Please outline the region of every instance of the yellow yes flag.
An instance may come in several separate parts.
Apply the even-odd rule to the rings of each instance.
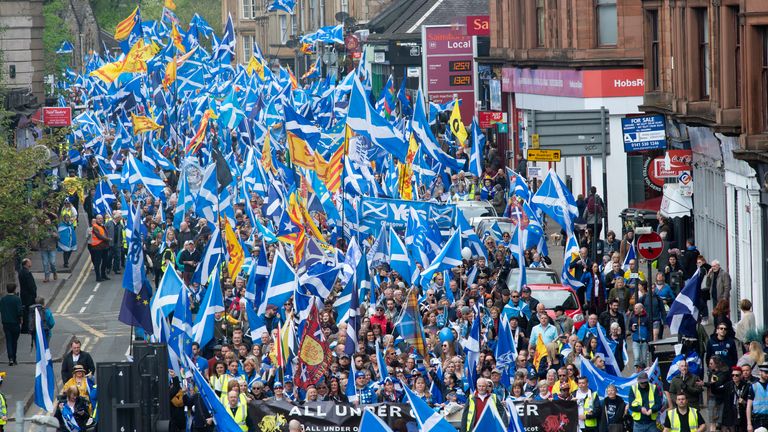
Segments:
[[[229,276],[234,279],[239,274],[245,258],[243,249],[236,234],[230,224],[228,220],[225,218],[223,219],[224,225],[223,233],[227,251],[229,255],[228,270]]]
[[[546,346],[543,341],[541,333],[539,333],[537,338],[536,343],[533,360],[533,364],[536,370],[539,370],[539,365],[542,359],[547,356]]]
[[[145,116],[132,115],[131,119],[132,123],[133,129],[134,134],[137,135],[144,132],[156,130],[163,128],[151,119]]]
[[[164,7],[171,10],[175,10],[176,9],[176,5],[174,1],[175,0],[165,0],[164,3]]]
[[[463,145],[465,145],[468,137],[468,134],[464,125],[462,121],[459,106],[458,100],[456,100],[450,117],[449,122],[450,127],[453,134],[459,141]]]

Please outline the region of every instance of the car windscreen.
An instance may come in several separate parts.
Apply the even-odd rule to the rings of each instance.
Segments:
[[[574,294],[567,290],[533,290],[531,294],[532,296],[545,305],[546,309],[551,310],[558,306],[562,306],[566,310],[578,309],[578,304]]]
[[[478,217],[495,217],[496,215],[494,210],[492,207],[480,206],[457,206],[457,209],[463,212],[464,215],[467,220]]]
[[[559,285],[560,281],[556,273],[544,271],[532,271],[530,270],[526,272],[527,285]],[[520,269],[512,269],[507,280],[507,285],[510,287],[516,287],[520,272]]]

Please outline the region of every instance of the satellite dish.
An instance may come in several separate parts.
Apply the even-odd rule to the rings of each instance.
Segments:
[[[290,39],[284,44],[289,48],[295,48],[297,45],[297,40],[295,39]]]
[[[342,12],[344,11],[340,12],[335,13],[335,17],[336,21],[341,22],[343,23],[349,16],[350,15],[346,12]]]

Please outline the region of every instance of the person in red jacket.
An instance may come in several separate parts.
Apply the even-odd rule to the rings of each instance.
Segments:
[[[375,325],[379,325],[382,330],[382,332],[386,332],[388,334],[392,332],[392,323],[388,321],[387,317],[385,315],[385,307],[381,304],[377,304],[375,314],[370,318],[371,328]]]

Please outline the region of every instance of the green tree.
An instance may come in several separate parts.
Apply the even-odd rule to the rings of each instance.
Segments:
[[[143,21],[160,20],[164,4],[163,0],[120,1],[116,0],[90,0],[94,14],[99,25],[113,35],[116,25],[130,14],[138,3],[141,8],[141,13]],[[176,8],[174,12],[179,18],[185,31],[193,15],[197,13],[205,19],[219,35],[223,26],[221,16],[221,0],[175,0]]]
[[[43,11],[45,22],[43,33],[44,57],[45,73],[57,75],[64,70],[69,59],[69,55],[57,55],[56,52],[61,45],[63,41],[68,40],[73,42],[69,28],[61,17],[65,7],[64,0],[45,0],[43,7]]]

